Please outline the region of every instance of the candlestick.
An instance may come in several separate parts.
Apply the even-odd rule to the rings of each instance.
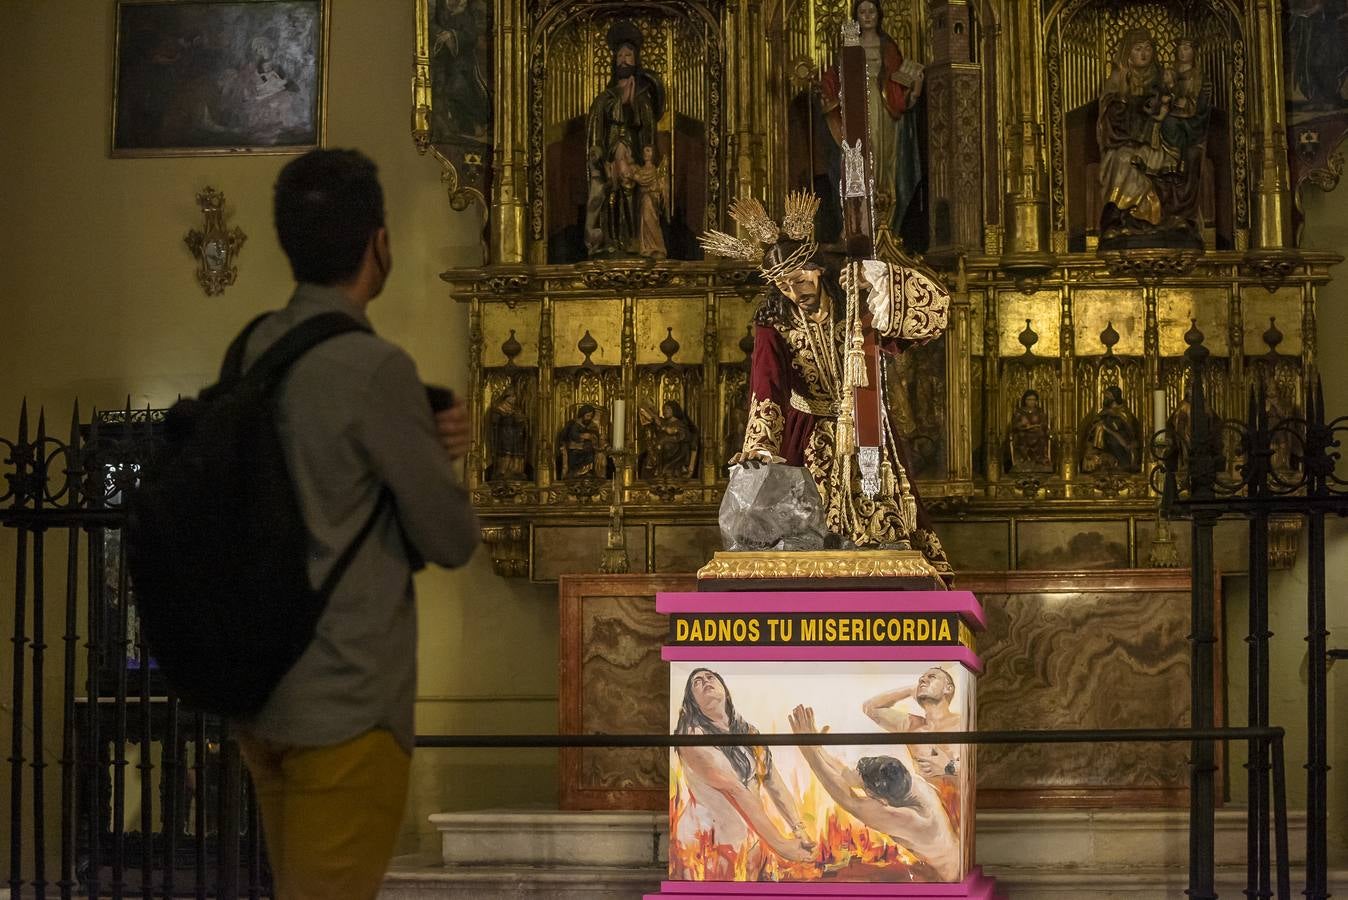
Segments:
[[[612,436],[611,445],[612,449],[622,451],[625,447],[625,400],[620,399],[613,401],[612,416]]]
[[[1167,421],[1166,398],[1166,394],[1165,389],[1159,388],[1154,390],[1153,395],[1153,432],[1162,432],[1166,429]]]

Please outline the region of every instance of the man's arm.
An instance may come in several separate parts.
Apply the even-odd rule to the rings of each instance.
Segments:
[[[891,807],[865,795],[860,796],[852,789],[856,779],[849,779],[845,775],[849,770],[820,747],[801,747],[802,754],[825,790],[841,808],[864,824],[904,842],[906,836],[911,834],[922,826],[922,818],[915,810]]]
[[[433,415],[412,359],[401,351],[394,352],[376,369],[356,425],[358,441],[365,451],[374,473],[393,493],[397,516],[407,538],[426,560],[450,567],[466,564],[480,540],[480,526],[466,490],[457,481],[451,464],[449,443]]]
[[[863,713],[887,731],[901,733],[909,731],[910,718],[908,713],[892,708],[898,703],[912,696],[914,689],[910,687],[882,693],[866,700],[863,704]]]

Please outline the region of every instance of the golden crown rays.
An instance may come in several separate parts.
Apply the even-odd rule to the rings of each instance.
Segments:
[[[699,237],[699,241],[708,254],[756,262],[762,258],[762,245],[773,245],[784,235],[795,241],[813,242],[814,218],[820,204],[819,198],[804,189],[788,193],[785,204],[785,213],[781,227],[769,216],[759,200],[751,196],[738,198],[729,207],[730,215],[754,241],[748,240],[716,230],[710,230]]]
[[[814,218],[820,205],[820,199],[812,193],[804,190],[798,190],[787,193],[783,222],[783,231],[793,240],[804,241],[813,239],[815,228]]]

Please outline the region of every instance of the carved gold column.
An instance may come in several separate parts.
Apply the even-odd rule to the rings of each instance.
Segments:
[[[1016,87],[1013,97],[1015,105],[1014,118],[1006,136],[1010,159],[1009,192],[1006,198],[1007,228],[1002,265],[1008,269],[1034,270],[1046,268],[1053,263],[1050,251],[1046,179],[1047,167],[1044,145],[1045,114],[1042,96],[1042,32],[1038,4],[1025,2],[1008,5],[1014,11],[1010,24],[1012,33],[1009,46],[1015,49],[1014,71],[1007,73]]]
[[[717,414],[719,393],[719,329],[717,315],[716,293],[708,290],[705,300],[705,321],[703,339],[703,378],[701,412],[703,442],[702,455],[702,482],[705,487],[713,487],[726,454],[722,446],[723,434],[720,418]]]
[[[469,433],[473,438],[466,462],[465,485],[470,492],[480,485],[482,474],[486,468],[483,454],[482,425],[483,394],[482,373],[483,340],[482,319],[482,300],[475,296],[470,302],[469,329],[469,350],[470,354],[468,391]]]
[[[984,395],[984,458],[986,478],[989,485],[989,496],[995,497],[994,485],[1001,477],[1000,423],[999,364],[1000,351],[998,331],[999,288],[990,284],[987,288],[984,317],[983,355]]]
[[[972,61],[971,42],[973,35],[970,11],[967,0],[931,0],[926,8],[932,58],[926,70],[925,87],[929,127],[928,150],[930,195],[929,219],[931,240],[926,256],[936,260],[979,249],[983,241],[982,218],[982,66]]]
[[[1060,289],[1060,300],[1059,365],[1060,369],[1059,396],[1059,414],[1056,428],[1060,459],[1060,472],[1067,485],[1068,496],[1072,494],[1072,483],[1076,472],[1075,441],[1076,416],[1074,387],[1076,382],[1075,369],[1075,332],[1073,296],[1065,283]]]
[[[1155,281],[1143,284],[1144,312],[1144,352],[1145,380],[1150,390],[1161,386],[1158,309],[1157,311],[1159,289]]]
[[[635,441],[637,431],[636,376],[635,295],[623,296],[623,318],[621,338],[621,386],[619,396],[625,400],[630,411],[625,420],[624,447],[630,451],[621,457],[622,475],[620,483],[629,486],[634,479],[637,455]]]
[[[763,117],[765,111],[767,91],[765,80],[765,30],[762,20],[762,7],[760,3],[749,2],[731,5],[726,12],[728,23],[727,32],[731,37],[727,49],[727,88],[731,93],[729,107],[734,120],[729,124],[734,137],[733,192],[726,200],[730,203],[737,195],[762,197],[766,188],[767,178]]]
[[[552,485],[555,455],[554,438],[559,429],[551,414],[553,408],[554,374],[553,299],[546,294],[541,298],[538,346],[538,391],[536,420],[539,424],[540,432],[536,437],[535,475],[540,489]]]
[[[958,263],[955,285],[951,298],[951,317],[946,333],[946,368],[948,408],[947,414],[948,480],[956,482],[960,493],[970,492],[972,487],[971,386],[971,342],[972,310],[964,258],[961,254]]]
[[[1256,142],[1259,149],[1253,248],[1257,251],[1277,250],[1289,246],[1291,211],[1287,149],[1287,133],[1284,121],[1285,97],[1282,55],[1281,0],[1256,0],[1247,15],[1249,44],[1254,56],[1252,67],[1257,76],[1251,81],[1258,89],[1259,131]]]
[[[1314,287],[1309,280],[1302,284],[1302,383],[1303,409],[1308,417],[1310,415],[1309,402],[1317,376],[1317,337]]]
[[[412,118],[412,134],[419,151],[423,153],[428,149],[430,142],[431,84],[429,50],[429,28],[418,28],[416,36],[413,109]],[[416,22],[421,23],[428,23],[428,0],[416,0]]]
[[[495,263],[519,263],[525,261],[526,235],[527,153],[530,86],[527,19],[523,0],[498,0],[496,7],[494,143],[493,166],[493,204],[489,213],[491,261]]]
[[[1228,284],[1228,337],[1230,376],[1227,408],[1236,419],[1243,416],[1246,405],[1246,396],[1247,386],[1245,382],[1244,320],[1243,299],[1238,285]]]

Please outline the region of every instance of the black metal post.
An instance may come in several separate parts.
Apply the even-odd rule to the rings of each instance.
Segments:
[[[181,795],[179,789],[180,756],[179,723],[179,702],[171,692],[167,699],[167,712],[166,733],[163,744],[163,782],[164,788],[161,792],[163,811],[164,843],[164,872],[161,896],[166,900],[172,900],[175,894],[175,879],[177,840],[180,827],[178,817],[178,806]]]
[[[1325,900],[1328,896],[1327,807],[1328,803],[1327,668],[1327,639],[1324,508],[1319,506],[1310,508],[1308,534],[1308,577],[1307,598],[1308,620],[1308,673],[1307,848],[1306,859],[1307,885],[1304,893],[1308,900]],[[1322,499],[1329,496],[1328,476],[1333,472],[1335,457],[1333,428],[1325,423],[1322,386],[1317,378],[1312,390],[1309,407],[1305,466],[1309,476],[1308,494],[1310,498]]]
[[[1280,735],[1272,741],[1273,793],[1274,818],[1276,841],[1277,875],[1277,900],[1290,900],[1291,888],[1287,805],[1286,796],[1286,775],[1284,757],[1284,738]]]
[[[1197,729],[1212,728],[1215,720],[1214,648],[1215,642],[1215,570],[1213,535],[1219,513],[1204,510],[1193,515],[1192,526],[1191,619],[1191,726]],[[1186,894],[1194,900],[1216,900],[1215,881],[1215,748],[1211,743],[1196,740],[1191,744],[1190,763],[1189,886]],[[1189,470],[1189,495],[1194,501],[1213,498],[1217,472],[1222,462],[1221,435],[1210,418],[1204,386],[1204,364],[1209,352],[1202,344],[1202,335],[1195,326],[1186,337],[1190,344],[1185,356],[1190,362],[1192,433]]]
[[[76,658],[78,650],[77,615],[80,529],[72,525],[67,531],[67,552],[64,648],[63,735],[61,766],[62,772],[61,803],[61,874],[58,885],[62,900],[71,900],[74,891],[75,858],[77,749],[75,743],[75,726]],[[69,509],[77,511],[81,502],[79,411],[78,402],[74,406],[70,439],[66,453],[66,504]]]
[[[1269,515],[1256,506],[1249,524],[1249,605],[1247,722],[1252,727],[1266,727],[1269,721],[1269,633],[1268,626],[1269,583]],[[1271,850],[1269,844],[1269,794],[1268,743],[1257,738],[1248,743],[1247,880],[1246,897],[1271,898]],[[1272,456],[1265,398],[1262,390],[1250,393],[1248,412],[1247,483],[1249,498],[1259,498],[1267,493]]]
[[[10,861],[9,888],[11,897],[20,897],[24,881],[22,873],[23,857],[23,732],[25,698],[24,683],[27,636],[26,632],[28,532],[20,525],[16,530],[15,595],[13,637],[12,729],[9,761],[10,769]],[[27,441],[27,401],[22,404],[17,445],[11,450],[11,458],[15,465],[14,506],[27,505],[21,487],[26,479],[31,448]]]
[[[102,838],[106,811],[101,803],[104,774],[102,765],[103,751],[99,703],[102,688],[100,674],[105,633],[103,616],[105,612],[104,567],[105,563],[104,532],[100,526],[88,527],[85,533],[88,544],[87,675],[87,719],[88,775],[89,795],[86,802],[88,829],[88,870],[87,891],[90,896],[99,897],[101,892]],[[99,459],[100,439],[99,418],[96,408],[92,416],[85,460],[85,489],[91,511],[101,512],[105,505],[104,476]]]
[[[45,704],[45,530],[38,526],[33,533],[32,592],[33,611],[32,640],[32,735],[30,768],[32,773],[33,804],[32,823],[34,870],[32,889],[36,900],[47,900],[46,857],[45,748],[44,744]],[[45,451],[46,447],[45,410],[40,410],[33,462],[33,509],[40,514],[42,510],[46,479]]]
[[[127,655],[129,624],[129,584],[126,544],[119,533],[117,561],[117,598],[118,616],[113,645],[109,647],[116,665],[116,684],[114,702],[113,815],[112,900],[123,900],[125,894],[125,804],[128,727],[128,662]],[[128,406],[127,419],[131,415]]]
[[[1304,893],[1308,900],[1324,900],[1329,897],[1328,884],[1327,812],[1328,798],[1327,674],[1326,639],[1329,634],[1326,625],[1325,547],[1324,513],[1314,510],[1309,517],[1308,601],[1308,682],[1307,843],[1306,861],[1307,885]]]
[[[152,759],[152,717],[150,673],[144,635],[143,619],[138,616],[136,642],[139,665],[139,698],[140,712],[139,761],[137,766],[140,776],[141,820],[141,900],[153,900],[153,777],[154,767]]]

